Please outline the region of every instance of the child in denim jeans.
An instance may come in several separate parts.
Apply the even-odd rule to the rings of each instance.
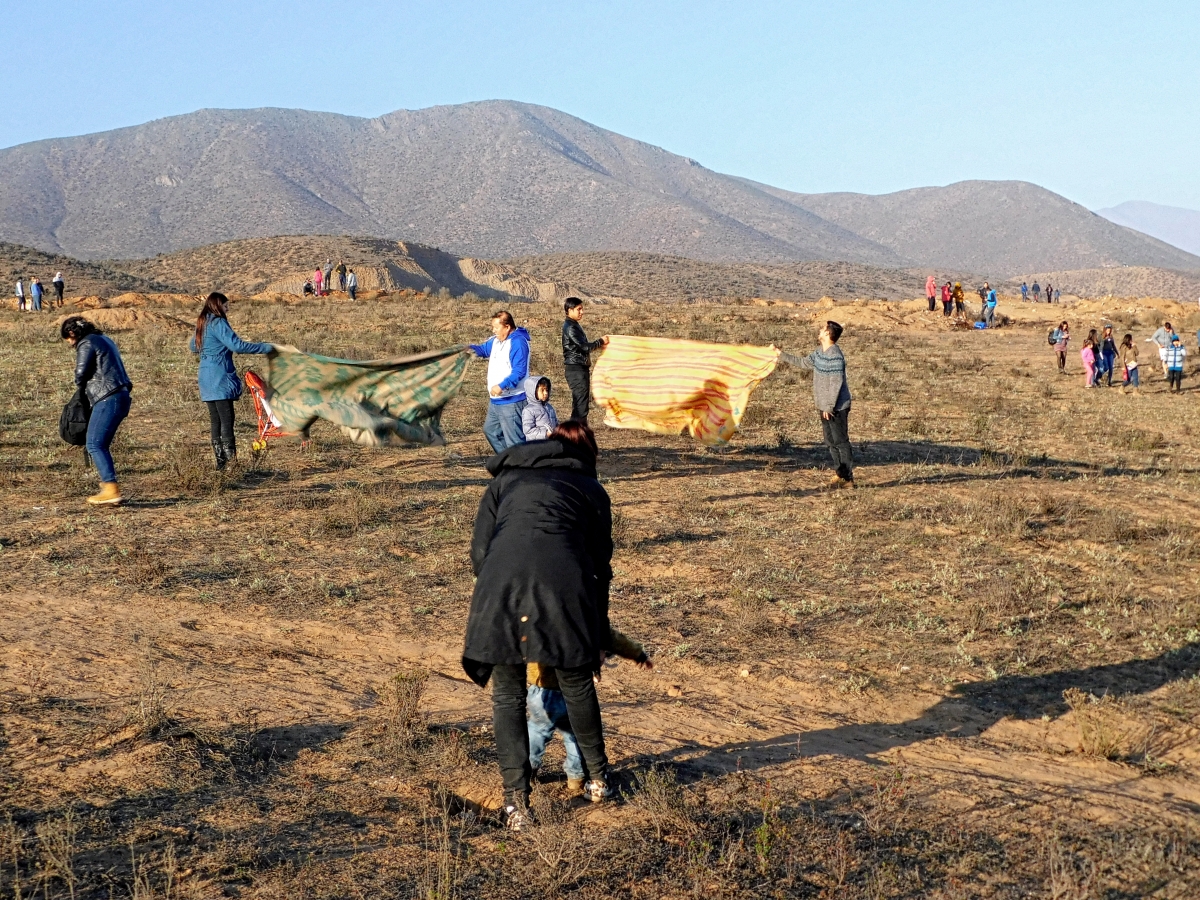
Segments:
[[[562,736],[565,753],[563,768],[568,780],[568,788],[573,792],[578,792],[583,788],[586,778],[582,757],[567,714],[565,700],[560,690],[554,669],[531,662],[528,667],[529,688],[527,692],[528,730],[531,768],[535,774],[542,762],[546,747],[556,732]],[[611,634],[614,655],[632,660],[643,668],[652,669],[653,665],[642,646],[613,628]]]

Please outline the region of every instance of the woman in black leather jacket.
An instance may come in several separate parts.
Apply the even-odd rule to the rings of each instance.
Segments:
[[[62,322],[60,334],[76,351],[75,384],[83,390],[91,409],[85,446],[97,469],[100,481],[100,492],[86,499],[92,505],[119,505],[123,500],[116,479],[113,461],[109,448],[120,424],[129,414],[131,384],[115,342],[83,317],[73,316]]]

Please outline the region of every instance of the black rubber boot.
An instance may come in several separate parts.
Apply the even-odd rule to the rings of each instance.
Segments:
[[[236,441],[231,441],[224,444],[223,449],[226,463],[237,463],[237,456]]]
[[[226,451],[223,445],[217,441],[213,441],[212,445],[215,457],[217,470],[223,470],[226,466],[228,460]]]

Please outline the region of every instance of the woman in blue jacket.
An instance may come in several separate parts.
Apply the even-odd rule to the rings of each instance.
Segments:
[[[232,358],[232,354],[268,354],[274,349],[272,344],[247,342],[238,337],[227,321],[229,299],[221,293],[215,292],[209,294],[196,323],[196,330],[191,342],[191,351],[200,355],[198,379],[201,400],[205,402],[209,410],[211,429],[211,439],[218,470],[237,458],[234,431],[234,402],[242,394],[242,383],[236,372]]]

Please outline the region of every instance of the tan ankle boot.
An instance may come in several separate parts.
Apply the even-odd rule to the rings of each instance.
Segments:
[[[118,505],[122,502],[122,498],[118,484],[115,482],[100,482],[100,493],[87,497],[87,503],[95,505]]]

